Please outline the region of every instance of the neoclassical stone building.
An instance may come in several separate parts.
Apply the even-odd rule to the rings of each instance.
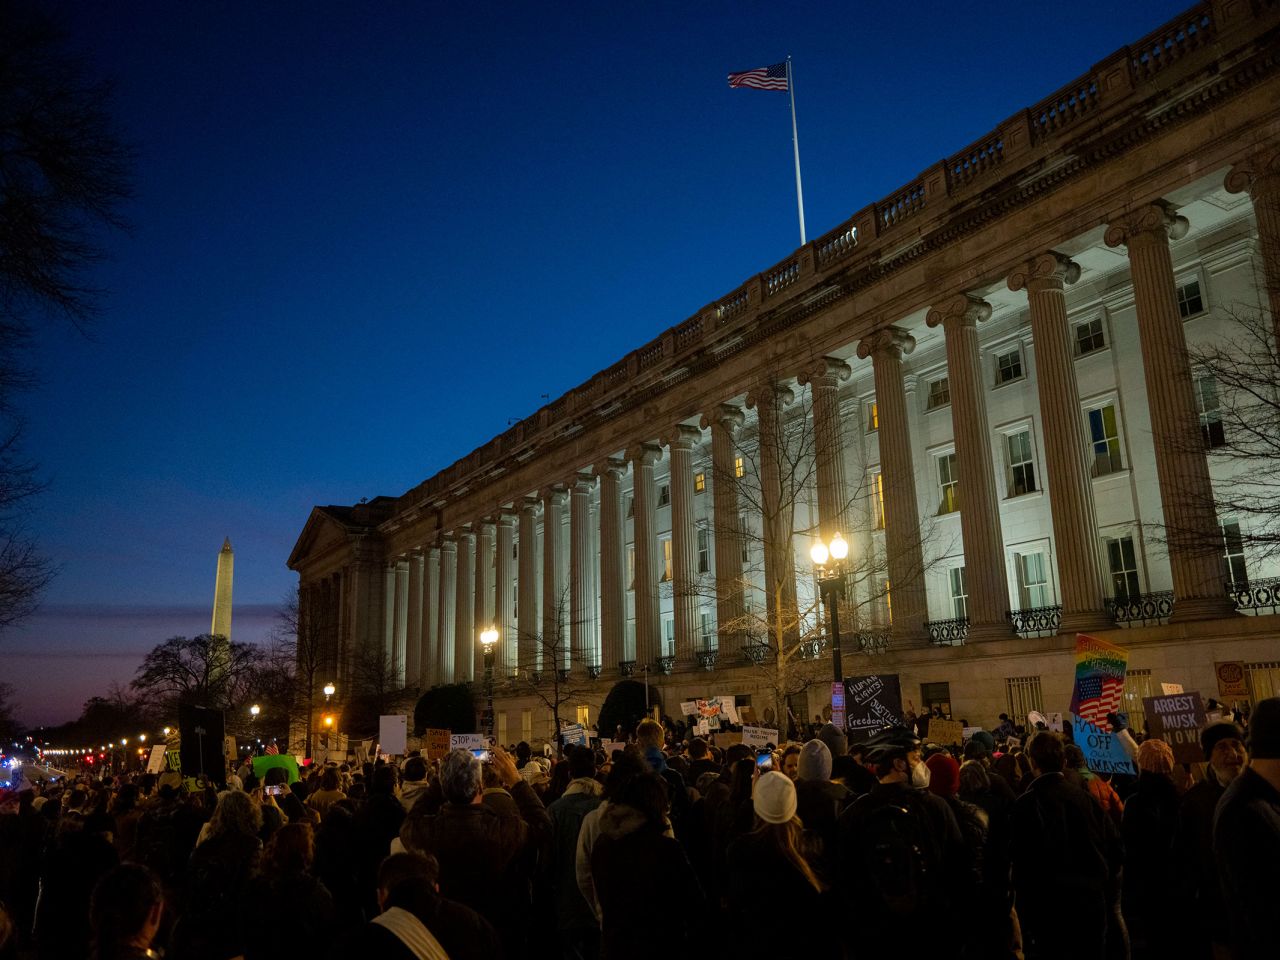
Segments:
[[[1186,346],[1227,336],[1239,310],[1280,312],[1280,257],[1261,255],[1280,240],[1280,4],[1266,0],[1216,0],[1198,5],[873,204],[403,495],[314,509],[288,562],[300,574],[303,620],[324,639],[328,669],[342,692],[357,651],[382,651],[399,682],[410,688],[482,678],[479,630],[497,626],[497,733],[505,740],[548,736],[547,708],[503,679],[567,671],[590,718],[619,676],[648,677],[673,713],[677,700],[726,693],[772,708],[770,666],[782,643],[793,676],[830,679],[829,627],[817,609],[810,541],[840,530],[852,546],[841,628],[845,675],[894,672],[916,707],[938,702],[976,724],[990,723],[1000,710],[1067,709],[1075,631],[1102,634],[1131,650],[1130,705],[1168,681],[1215,696],[1214,661],[1244,661],[1257,696],[1273,692],[1280,676],[1280,636],[1266,568],[1239,545],[1241,518],[1215,516],[1211,491],[1232,478],[1204,450],[1223,441],[1215,382],[1189,365]],[[829,704],[830,686],[817,683],[791,698],[790,709],[811,717]]]

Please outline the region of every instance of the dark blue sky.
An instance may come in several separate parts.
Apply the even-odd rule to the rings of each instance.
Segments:
[[[132,235],[110,238],[111,259],[95,276],[111,292],[90,340],[66,328],[45,332],[36,359],[44,385],[27,399],[29,448],[51,482],[30,523],[60,571],[40,616],[0,637],[0,677],[19,683],[22,716],[44,723],[72,717],[87,694],[132,675],[136,653],[173,634],[207,631],[217,550],[228,535],[236,548],[236,638],[257,639],[295,578],[283,565],[312,505],[402,492],[534,410],[785,256],[798,245],[787,95],[727,88],[725,74],[793,57],[809,237],[819,235],[1183,10],[1178,2],[1082,0],[1053,12],[1006,4],[902,3],[161,3],[59,4],[83,50],[119,84],[118,121],[139,152]]]

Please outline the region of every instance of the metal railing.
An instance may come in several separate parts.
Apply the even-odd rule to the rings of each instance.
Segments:
[[[769,646],[766,642],[750,641],[743,644],[743,654],[747,661],[756,665],[760,665],[764,663],[769,652]]]
[[[622,677],[633,677],[635,673],[636,661],[632,660],[627,661],[619,661],[619,672]]]
[[[1144,594],[1137,594],[1124,598],[1113,598],[1107,601],[1108,610],[1113,620],[1120,626],[1141,625],[1166,621],[1172,613],[1174,595],[1171,590]]]
[[[963,644],[967,635],[969,622],[968,617],[925,622],[925,627],[932,644],[942,646],[957,646]]]
[[[675,656],[661,656],[656,659],[655,666],[656,670],[664,675],[670,675],[673,671],[676,660]]]
[[[859,631],[846,640],[842,637],[842,646],[846,646],[858,652],[869,654],[877,654],[885,652],[890,645],[891,635],[888,630],[871,630],[869,631]]]
[[[1256,613],[1265,610],[1275,613],[1280,606],[1280,578],[1266,578],[1225,584],[1226,592],[1232,599],[1237,610]]]
[[[712,650],[700,651],[696,654],[698,666],[702,669],[708,671],[714,670],[718,663],[718,651]]]
[[[1049,636],[1057,633],[1060,627],[1062,608],[1060,604],[1040,607],[1019,609],[1006,612],[1006,616],[1010,621],[1015,632],[1021,636]]]

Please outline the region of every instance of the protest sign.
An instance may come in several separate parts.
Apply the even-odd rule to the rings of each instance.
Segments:
[[[1217,679],[1219,697],[1226,699],[1245,698],[1249,697],[1246,673],[1243,662],[1235,661],[1228,662],[1215,662],[1215,671]]]
[[[929,738],[934,742],[941,745],[960,745],[963,741],[963,726],[959,721],[936,719],[929,720],[928,730]]]
[[[742,724],[755,724],[757,718],[753,707],[749,705],[741,707],[737,711]]]
[[[1184,692],[1183,684],[1162,682],[1161,684],[1162,692],[1165,696],[1183,694]]]
[[[1074,742],[1083,750],[1089,770],[1100,773],[1136,773],[1134,766],[1123,744],[1116,735],[1091,722],[1074,716],[1072,720]]]
[[[1070,707],[1072,716],[1100,727],[1106,726],[1106,716],[1121,709],[1128,656],[1127,651],[1106,641],[1083,634],[1077,634],[1075,679]]]
[[[778,746],[778,730],[757,726],[744,726],[742,730],[742,744],[759,749],[771,744]]]
[[[1143,698],[1143,706],[1150,736],[1164,740],[1172,749],[1175,761],[1182,763],[1202,762],[1204,758],[1199,736],[1206,723],[1206,716],[1199,692]]]
[[[286,754],[258,756],[252,758],[252,766],[253,774],[260,782],[264,780],[268,769],[279,768],[286,770],[289,784],[299,781],[299,770],[297,761],[294,756]]]
[[[680,705],[682,715],[687,716],[695,715],[699,713],[698,701],[683,701]]]
[[[484,735],[479,733],[462,733],[460,734],[451,734],[449,739],[450,743],[450,750],[459,749],[468,750],[481,749],[486,746]]]
[[[574,745],[579,746],[586,745],[587,739],[585,728],[580,724],[575,723],[567,725],[561,729],[561,733],[562,743],[566,746]]]
[[[980,732],[983,728],[979,726],[962,727],[962,737],[964,742],[968,742],[976,732]]]
[[[1011,751],[1012,750],[1020,747],[1022,742],[1020,738],[1015,736],[1008,736],[1005,741],[1006,748]]]
[[[722,705],[718,698],[714,697],[697,701],[699,715],[706,718],[717,717],[722,713]]]
[[[696,726],[696,733],[701,736],[709,735],[710,731],[710,727],[709,720],[705,718],[698,720]]]
[[[846,722],[845,699],[845,681],[832,682],[831,691],[831,723],[838,729],[843,730]]]
[[[379,739],[381,746],[381,751],[389,755],[404,755],[407,751],[407,715],[382,715],[379,719]]]
[[[610,741],[602,744],[602,749],[607,759],[611,761],[613,756],[614,751],[620,751],[625,749],[626,745],[625,741]]]
[[[444,757],[451,749],[450,745],[451,731],[447,729],[429,728],[424,731],[423,749],[429,759],[439,759]]]
[[[845,683],[846,726],[849,732],[864,737],[882,728],[902,722],[902,701],[899,676],[895,673],[846,678]]]
[[[1049,730],[1061,733],[1064,732],[1064,727],[1063,714],[1060,712],[1048,712],[1045,714]]]
[[[715,734],[714,741],[716,746],[723,748],[743,742],[743,736],[741,732],[734,732],[722,731]]]
[[[148,760],[146,771],[151,774],[159,774],[165,769],[165,759],[166,747],[162,744],[157,744],[152,746]]]

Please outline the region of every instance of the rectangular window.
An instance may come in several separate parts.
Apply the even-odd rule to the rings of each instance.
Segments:
[[[1033,710],[1042,712],[1043,705],[1040,676],[1006,677],[1007,713],[1015,723],[1025,723],[1027,714]]]
[[[747,516],[743,514],[739,516],[739,523],[738,532],[740,543],[740,552],[741,562],[745,564],[749,562],[749,542],[747,537],[747,533],[749,529],[747,522]]]
[[[937,515],[949,514],[959,509],[958,492],[958,483],[955,453],[949,453],[936,458],[938,477],[940,488],[940,504]]]
[[[629,586],[628,589],[635,589],[636,556],[634,543],[627,546],[627,578]]]
[[[512,546],[512,560],[518,560],[519,552],[519,545],[518,541],[513,541]]]
[[[701,650],[705,652],[711,652],[714,648],[714,633],[711,614],[703,611],[700,615],[700,627],[699,631],[700,635]]]
[[[1255,704],[1261,700],[1280,695],[1280,662],[1272,661],[1268,662],[1250,662],[1245,664],[1246,681],[1250,694],[1250,701]]]
[[[1008,471],[1007,485],[1009,498],[1037,491],[1031,439],[1029,429],[1005,436]]]
[[[710,532],[706,526],[699,526],[697,530],[698,573],[710,573]]]
[[[931,711],[933,707],[938,706],[946,718],[951,716],[951,708],[949,682],[930,682],[920,684],[922,705],[926,711]]]
[[[664,484],[659,486],[658,507],[671,505],[671,488],[669,484]]]
[[[886,623],[892,625],[893,619],[893,615],[891,595],[891,582],[886,578],[883,582],[883,593],[884,607],[886,618]]]
[[[950,404],[949,378],[945,376],[928,382],[927,410],[932,410]]]
[[[1148,669],[1131,669],[1127,670],[1123,686],[1123,695],[1125,708],[1129,714],[1129,723],[1134,725],[1132,729],[1141,729],[1147,725],[1143,703],[1145,697],[1160,696],[1161,690],[1154,682],[1152,671]]]
[[[508,711],[504,710],[497,713],[497,729],[496,733],[497,739],[500,744],[507,744],[509,741],[507,736],[508,726]]]
[[[517,585],[512,585],[512,616],[513,620],[518,620],[519,613],[518,608],[519,590]]]
[[[1016,347],[1010,351],[997,355],[995,361],[995,385],[1000,386],[1021,379],[1023,375],[1021,353],[1020,348]]]
[[[634,496],[631,494],[627,494],[624,499],[625,509],[625,517],[628,519],[634,519]]]
[[[668,537],[661,540],[663,570],[660,578],[660,582],[669,582],[672,580],[673,570],[672,540]]]
[[[705,491],[706,487],[706,477],[705,472],[697,472],[694,477],[694,487],[695,493],[701,493]]]
[[[1044,553],[1017,554],[1017,569],[1020,603],[1023,610],[1051,606],[1050,590]]]
[[[1092,453],[1092,476],[1098,477],[1117,472],[1123,469],[1117,425],[1116,413],[1114,404],[1109,403],[1087,412]]]
[[[873,476],[873,489],[875,516],[875,523],[876,529],[885,529],[885,523],[883,481],[883,477],[881,472],[876,472]]]
[[[735,478],[743,478],[745,474],[744,461],[742,457],[735,457]]]
[[[1204,311],[1204,306],[1199,279],[1194,279],[1178,285],[1176,289],[1178,306],[1181,318],[1185,320]]]
[[[1100,317],[1076,324],[1074,328],[1075,356],[1083,356],[1101,350],[1106,346],[1102,319]]]
[[[533,725],[532,718],[533,712],[531,708],[524,708],[521,712],[521,730],[522,734],[521,739],[527,743],[533,741]]]
[[[665,655],[669,656],[673,656],[675,652],[674,619],[669,618],[663,620],[663,635]]]
[[[576,722],[585,728],[589,726],[590,722],[589,718],[590,710],[589,705],[578,705],[576,709]]]
[[[1248,580],[1242,533],[1239,522],[1232,520],[1221,522],[1224,548],[1224,574],[1227,582],[1234,588],[1240,588],[1247,586]]]
[[[1139,596],[1141,592],[1133,540],[1130,535],[1117,538],[1104,538],[1114,598],[1123,601]]]
[[[1194,384],[1200,427],[1206,449],[1220,447],[1225,444],[1225,438],[1218,395],[1217,382],[1212,375],[1203,375],[1195,378]]]
[[[963,566],[950,568],[949,579],[952,613],[953,617],[957,619],[967,619],[967,588],[965,582],[965,570]]]
[[[866,433],[874,432],[878,430],[878,404],[873,401],[868,405],[867,418],[867,426]]]

